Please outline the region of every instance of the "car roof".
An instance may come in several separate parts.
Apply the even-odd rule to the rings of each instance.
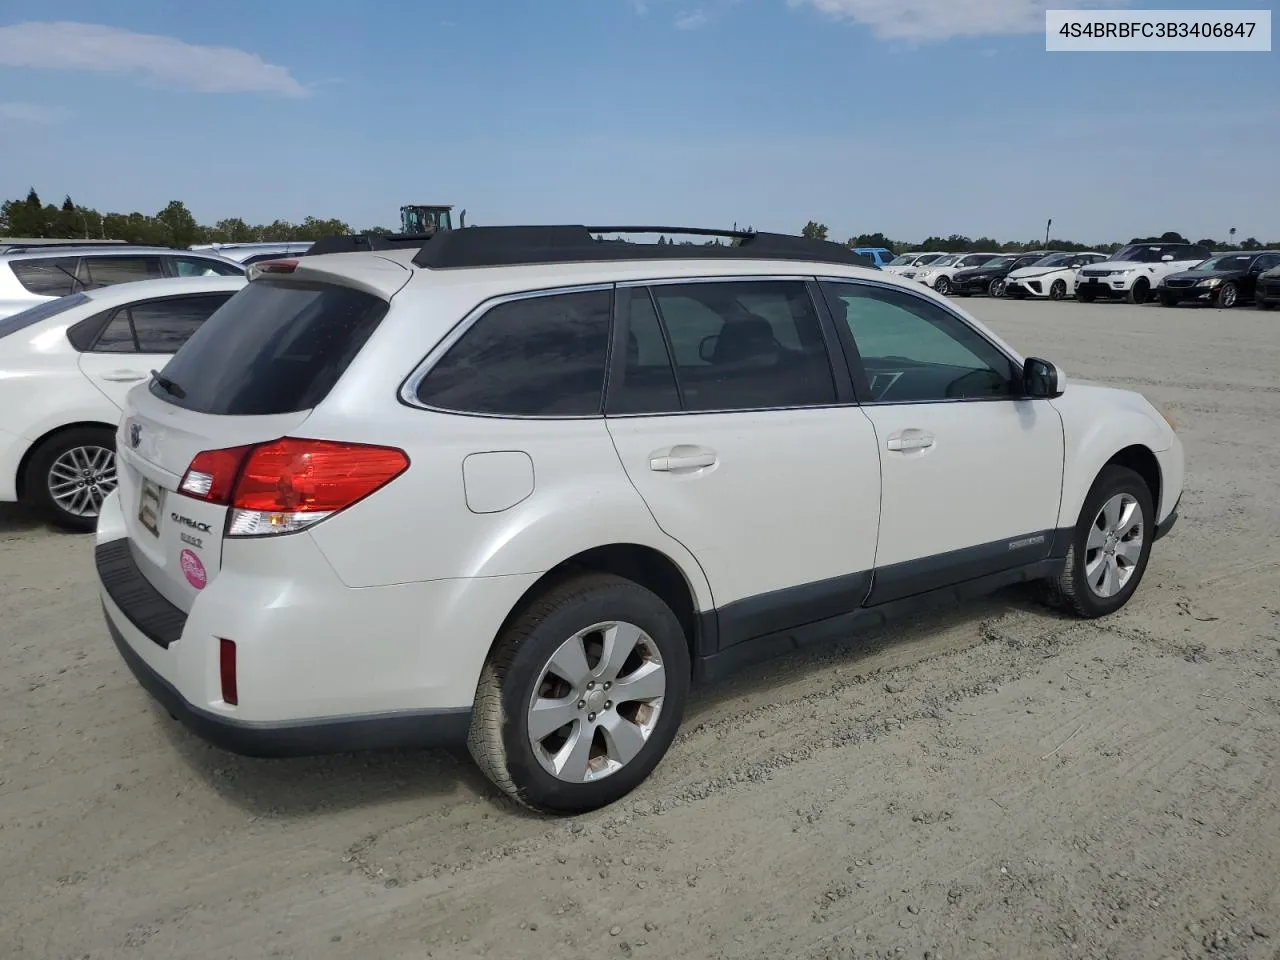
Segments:
[[[80,291],[100,307],[116,306],[140,300],[187,294],[195,294],[238,290],[248,282],[244,276],[225,276],[149,279],[116,284]]]
[[[108,257],[117,257],[143,254],[148,255],[165,254],[172,255],[193,256],[225,262],[233,262],[210,251],[194,251],[157,246],[133,245],[89,245],[87,246],[35,247],[0,252],[0,260],[8,260],[75,256]]]

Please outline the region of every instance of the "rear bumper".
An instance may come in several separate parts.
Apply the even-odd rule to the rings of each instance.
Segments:
[[[142,687],[155,698],[167,712],[195,734],[215,746],[243,756],[269,758],[305,756],[379,749],[460,745],[466,738],[472,712],[467,708],[413,711],[353,718],[315,719],[293,722],[242,722],[201,708],[186,700],[178,690],[134,651],[103,604],[107,626],[119,653]]]

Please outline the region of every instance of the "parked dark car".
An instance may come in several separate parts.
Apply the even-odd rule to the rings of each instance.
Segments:
[[[1264,271],[1258,278],[1255,291],[1255,305],[1258,309],[1269,310],[1280,305],[1280,266]]]
[[[1239,303],[1253,300],[1259,277],[1264,272],[1280,265],[1280,251],[1249,251],[1221,254],[1211,257],[1192,268],[1167,275],[1157,290],[1160,301],[1164,306],[1175,306],[1184,302],[1204,303],[1223,308],[1231,308]]]
[[[968,296],[972,294],[988,294],[992,296],[1001,296],[1004,278],[1014,270],[1029,266],[1057,252],[1055,251],[1035,251],[1023,254],[1014,254],[998,256],[976,267],[965,268],[956,272],[951,280],[951,294],[958,296]]]

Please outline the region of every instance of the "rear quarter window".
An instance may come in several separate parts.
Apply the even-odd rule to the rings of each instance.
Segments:
[[[77,275],[78,257],[41,257],[28,259],[11,260],[9,266],[22,287],[33,295],[59,297],[69,295],[78,289],[79,279]]]
[[[237,293],[203,323],[164,368],[165,377],[180,386],[183,396],[175,396],[153,381],[150,392],[165,401],[197,412],[220,415],[273,415],[310,409],[323,400],[385,316],[389,303],[371,294],[331,284],[256,280]]]

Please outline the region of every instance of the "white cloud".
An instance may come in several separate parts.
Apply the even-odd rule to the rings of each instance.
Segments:
[[[208,93],[263,93],[291,97],[307,96],[308,90],[283,67],[269,64],[256,54],[234,48],[190,44],[173,37],[135,32],[102,25],[73,22],[26,22],[0,28],[0,65],[107,74],[140,75],[155,85],[173,86]]]
[[[696,10],[691,12],[683,12],[678,15],[675,21],[675,28],[682,30],[691,30],[696,29],[702,26],[707,22],[708,18],[706,14],[700,10]]]
[[[60,122],[68,117],[70,113],[63,107],[51,107],[37,104],[18,102],[0,102],[0,123],[19,123],[52,124]]]
[[[1045,26],[1044,11],[1062,6],[1057,0],[786,0],[791,7],[810,6],[836,19],[855,21],[870,28],[875,35],[882,39],[917,41],[935,41],[954,37],[1020,34],[1043,32]],[[1124,0],[1075,0],[1074,7],[1107,7],[1128,5]]]

